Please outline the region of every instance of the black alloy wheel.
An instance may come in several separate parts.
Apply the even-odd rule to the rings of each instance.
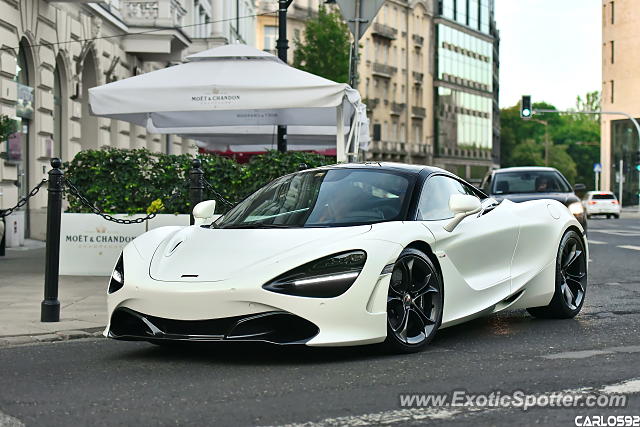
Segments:
[[[588,280],[587,271],[587,256],[583,239],[575,230],[569,230],[564,235],[559,245],[556,263],[556,281],[555,292],[550,304],[544,307],[528,308],[529,313],[536,317],[551,318],[574,318],[580,311],[583,304]]]
[[[442,321],[443,297],[443,290],[442,281],[432,261],[422,252],[416,249],[408,248],[403,251],[396,262],[391,275],[387,301],[387,337],[386,342],[394,351],[406,353],[418,351],[428,344],[433,338]]]

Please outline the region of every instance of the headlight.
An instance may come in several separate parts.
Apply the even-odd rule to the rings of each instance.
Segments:
[[[122,288],[124,284],[124,274],[123,259],[123,255],[121,254],[112,273],[111,278],[109,283],[108,292],[110,294],[115,292]]]
[[[580,215],[584,213],[584,209],[582,204],[580,203],[582,202],[574,202],[569,205],[568,208],[573,215]]]
[[[366,261],[366,253],[360,249],[331,255],[303,265],[277,277],[262,287],[267,290],[278,293],[297,296],[327,298],[339,296],[348,290],[358,277]]]

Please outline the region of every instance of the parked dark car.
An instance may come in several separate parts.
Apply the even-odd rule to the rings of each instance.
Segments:
[[[512,167],[490,171],[483,180],[481,186],[482,190],[498,201],[508,199],[514,202],[521,202],[538,199],[552,199],[560,201],[568,207],[571,212],[586,230],[587,224],[584,208],[576,192],[584,191],[586,187],[582,184],[577,184],[573,189],[568,181],[557,169],[548,167]]]

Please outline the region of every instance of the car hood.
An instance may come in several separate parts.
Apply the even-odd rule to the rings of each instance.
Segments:
[[[304,255],[312,249],[320,257],[326,255],[317,249],[370,231],[372,227],[368,225],[361,226],[326,228],[256,229],[211,229],[194,226],[181,229],[168,235],[156,248],[150,263],[150,275],[154,280],[167,281],[211,282],[224,280],[235,277],[248,270],[269,264],[277,263],[286,258],[298,254]]]
[[[499,201],[506,199],[510,200],[517,203],[522,202],[533,200],[545,199],[549,199],[556,200],[566,205],[568,205],[574,202],[578,202],[579,198],[575,194],[571,193],[523,193],[519,194],[496,194],[492,195],[493,198]]]

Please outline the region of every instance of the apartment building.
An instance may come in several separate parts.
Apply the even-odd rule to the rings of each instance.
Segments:
[[[434,68],[432,43],[434,6],[432,1],[387,0],[361,40],[361,58],[359,66],[359,81],[358,88],[369,110],[372,141],[368,148],[367,159],[429,164],[433,164],[433,86]]]
[[[386,0],[361,40],[358,88],[367,105],[372,139],[366,154],[367,160],[383,160],[436,165],[471,180],[480,180],[489,168],[499,166],[500,132],[498,98],[499,58],[499,36],[494,19],[494,0]],[[287,37],[291,40],[303,33],[305,20],[314,15],[320,2],[311,0],[294,0],[289,12]],[[277,39],[277,14],[258,18],[257,47],[274,53]],[[263,0],[259,6],[262,13],[272,11],[276,2]]]
[[[439,0],[437,14],[434,20],[434,59],[435,63],[434,90],[434,164],[473,181],[479,181],[489,168],[500,166],[500,131],[498,98],[499,90],[499,35],[494,18],[494,0]]]
[[[107,147],[134,148],[144,147],[153,151],[176,153],[195,152],[194,142],[174,136],[149,134],[145,128],[118,121],[91,116],[87,100],[89,88],[168,66],[181,61],[187,54],[222,44],[238,41],[255,44],[255,1],[250,0],[105,0],[101,2],[37,0],[0,0],[0,114],[17,119],[20,130],[0,145],[0,210],[11,207],[45,176],[52,157],[60,157],[65,161],[72,159],[79,150]],[[46,191],[42,191],[21,210],[14,212],[7,220],[9,227],[19,227],[27,237],[43,239],[45,235]]]
[[[303,39],[305,26],[308,19],[317,15],[318,8],[325,3],[324,0],[293,0],[287,12],[287,38],[289,43],[288,56],[288,62],[292,64],[295,52],[295,40],[299,39]],[[259,16],[257,17],[256,40],[256,47],[267,52],[277,55],[276,45],[278,38],[278,0],[259,0],[257,5]]]
[[[640,76],[636,73],[640,66],[640,53],[637,48],[640,43],[640,12],[634,0],[602,0],[602,86],[601,109],[605,111],[625,112],[640,121],[640,106],[637,95],[640,88]],[[640,193],[638,172],[635,167],[636,153],[639,149],[638,134],[632,122],[623,115],[601,115],[601,160],[602,166],[601,189],[614,191],[623,204],[636,204]],[[619,190],[622,179],[622,195]],[[622,169],[619,167],[622,160]]]

